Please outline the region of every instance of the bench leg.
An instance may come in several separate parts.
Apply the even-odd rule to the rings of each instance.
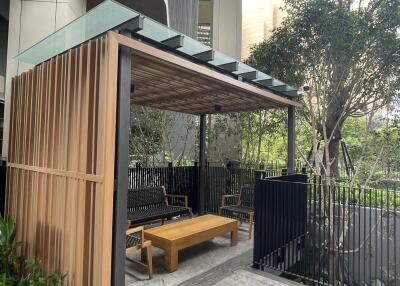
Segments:
[[[250,213],[249,216],[249,235],[248,239],[250,240],[252,237],[253,225],[254,217],[254,213]]]
[[[165,269],[169,272],[173,272],[177,270],[178,266],[178,250],[174,248],[169,248],[165,250]]]
[[[231,231],[231,246],[233,246],[237,245],[238,241],[238,227],[237,227]]]
[[[148,269],[149,279],[152,279],[153,275],[153,271],[152,256],[152,246],[150,245],[145,248],[146,250],[146,255],[147,265]]]
[[[142,248],[141,251],[141,262],[147,264],[147,248]]]

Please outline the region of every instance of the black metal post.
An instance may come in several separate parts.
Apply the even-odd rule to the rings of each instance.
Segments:
[[[199,147],[199,173],[198,202],[198,214],[200,215],[204,214],[205,204],[205,191],[206,159],[205,155],[206,125],[206,119],[205,115],[200,115],[200,124]]]
[[[287,168],[288,174],[294,174],[295,172],[295,155],[296,141],[295,120],[295,107],[290,106],[292,107],[288,107],[288,118],[287,131],[288,139],[287,137],[288,142],[287,149]]]
[[[131,83],[131,62],[132,58],[131,49],[121,46],[119,48],[117,106],[116,146],[115,169],[115,175],[113,217],[113,238],[112,261],[112,285],[116,286],[125,285],[125,261],[126,231],[127,207],[128,174],[129,160],[129,141],[130,119],[130,105]]]
[[[0,158],[0,213],[4,218],[5,212],[4,214],[5,206],[5,194],[6,180],[6,176],[7,168],[6,161],[2,161]]]

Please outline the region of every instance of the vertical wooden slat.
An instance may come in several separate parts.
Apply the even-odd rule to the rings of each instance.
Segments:
[[[43,261],[43,271],[56,271],[65,276],[64,285],[109,285],[111,280],[112,214],[116,101],[117,44],[105,36],[84,44],[50,60],[12,79],[12,100],[6,198],[6,213],[17,221],[17,239],[24,241],[25,245],[21,250],[25,256],[38,258]]]

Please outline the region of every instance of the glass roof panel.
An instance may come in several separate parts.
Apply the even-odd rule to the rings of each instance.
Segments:
[[[241,62],[239,62],[238,67],[238,71],[233,72],[236,74],[238,74],[245,73],[255,71],[257,70]]]
[[[153,40],[160,42],[169,38],[179,35],[180,33],[177,32],[148,17],[145,17],[143,23],[143,30],[138,31],[137,34],[139,34]]]
[[[271,79],[272,77],[262,72],[258,72],[257,80],[256,78],[254,81],[258,81],[263,80]]]
[[[210,50],[211,48],[185,35],[183,43],[183,47],[176,49],[178,50],[189,55],[192,55],[204,52]]]
[[[139,13],[110,1],[104,1],[95,8],[60,29],[46,38],[36,44],[32,47],[17,55],[16,59],[26,63],[35,65],[45,61],[67,50],[118,26],[127,21],[139,15]]]
[[[146,39],[157,42],[161,45],[162,41],[182,34],[121,4],[110,0],[106,0],[88,12],[55,32],[28,49],[16,56],[16,60],[26,63],[35,65],[45,61],[74,47],[106,32],[117,28],[127,22],[140,15],[144,17],[143,22],[143,29],[138,31],[133,31],[133,38],[136,34],[146,41]],[[241,62],[218,51],[214,51],[214,60],[203,64],[217,66],[234,62],[238,62],[238,70],[231,73],[233,75],[256,71],[257,70]],[[211,48],[185,35],[183,41],[183,46],[177,49],[177,50],[190,56],[211,50]],[[271,79],[269,75],[261,72],[257,72],[257,78],[252,81]],[[274,79],[272,83],[272,87],[264,87],[274,89],[275,86],[281,86],[286,84]],[[295,90],[294,88],[287,86],[286,90]]]
[[[215,66],[219,66],[220,65],[229,63],[234,62],[238,61],[237,60],[222,53],[217,51],[215,51],[214,58],[214,60],[209,62],[211,64]]]

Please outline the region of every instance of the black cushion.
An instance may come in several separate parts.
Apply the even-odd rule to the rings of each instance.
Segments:
[[[134,233],[126,235],[126,248],[128,248],[136,246],[141,242],[141,236],[140,238],[139,233]]]
[[[164,205],[155,207],[139,209],[128,209],[128,213],[127,217],[134,223],[140,223],[152,220],[155,220],[165,218],[171,218],[179,215],[188,214],[189,212],[188,208],[177,206]]]
[[[221,211],[226,212],[232,213],[236,213],[245,214],[250,212],[254,212],[254,209],[250,207],[233,205],[231,206],[225,206],[221,208]]]

